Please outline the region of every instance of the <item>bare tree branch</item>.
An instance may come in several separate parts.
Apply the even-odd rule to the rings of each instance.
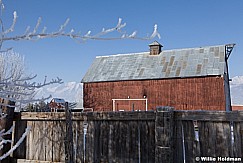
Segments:
[[[32,128],[28,126],[25,131],[25,133],[23,133],[23,134],[16,144],[6,153],[0,157],[0,160],[2,160],[8,156],[15,150],[17,149],[15,148],[19,148],[18,147],[24,140],[30,131],[31,129]]]
[[[7,30],[3,32],[4,36],[3,38],[2,36],[2,42],[6,41],[10,41],[31,40],[37,40],[47,38],[64,37],[68,37],[79,41],[94,40],[110,40],[129,39],[148,40],[152,39],[156,37],[160,38],[160,34],[159,34],[157,29],[157,25],[155,23],[154,30],[150,36],[144,37],[140,37],[136,35],[138,33],[135,31],[131,33],[133,34],[126,34],[128,33],[122,31],[123,29],[126,25],[126,23],[122,23],[122,19],[120,18],[119,17],[117,25],[111,28],[106,29],[104,28],[99,32],[95,34],[91,35],[91,31],[89,31],[85,34],[75,33],[74,29],[73,29],[69,32],[65,32],[65,29],[68,24],[70,20],[71,19],[67,19],[64,23],[64,24],[60,25],[59,30],[55,32],[51,32],[51,33],[46,32],[47,27],[44,27],[42,31],[38,31],[38,29],[41,23],[41,18],[39,18],[35,27],[32,32],[29,31],[30,29],[29,25],[26,29],[25,33],[22,35],[10,36],[6,36],[6,34],[13,31],[15,24],[17,20],[17,15],[15,12],[12,26]],[[101,37],[113,32],[118,32],[119,36],[115,37]]]

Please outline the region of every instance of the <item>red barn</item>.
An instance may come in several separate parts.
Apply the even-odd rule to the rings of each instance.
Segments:
[[[51,108],[51,112],[64,111],[65,109],[65,100],[63,99],[58,98],[54,98],[50,101],[49,106]]]
[[[107,56],[97,56],[82,80],[83,86],[84,108],[92,108],[96,111],[112,111],[153,110],[158,106],[172,106],[179,110],[231,110],[231,104],[229,83],[228,66],[227,61],[233,49],[234,44],[214,46],[191,48],[168,50],[162,50],[162,45],[155,41],[150,45],[150,51],[148,52],[126,54],[122,54]]]

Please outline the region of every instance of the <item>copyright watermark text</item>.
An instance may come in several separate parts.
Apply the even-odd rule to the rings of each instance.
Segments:
[[[196,156],[195,161],[199,161],[204,162],[204,161],[206,162],[210,161],[211,162],[219,162],[217,161],[224,162],[233,161],[237,162],[241,162],[243,160],[239,157],[222,157],[218,156],[220,157],[197,157]]]

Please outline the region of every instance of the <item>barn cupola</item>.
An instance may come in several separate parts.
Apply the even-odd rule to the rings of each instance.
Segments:
[[[159,43],[156,41],[152,42],[154,43],[149,44],[150,50],[150,55],[159,55],[163,46]]]

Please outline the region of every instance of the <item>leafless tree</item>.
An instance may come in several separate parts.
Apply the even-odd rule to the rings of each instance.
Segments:
[[[32,97],[36,88],[44,87],[43,86],[55,83],[62,83],[61,79],[57,78],[49,82],[44,81],[43,83],[36,83],[32,81],[36,76],[30,76],[25,74],[24,57],[16,53],[12,50],[8,50],[8,51],[0,53],[0,117],[1,125],[8,123],[13,123],[8,121],[8,115],[9,111],[5,111],[8,109],[14,111],[14,108],[22,104],[26,104],[30,102],[40,101],[44,99],[33,99]],[[9,140],[7,135],[11,134],[14,127],[7,128],[7,131],[5,131],[6,127],[0,126],[0,150],[2,150],[5,144],[11,143],[11,140]],[[0,161],[6,157],[14,151],[22,142],[29,131],[31,127],[26,127],[26,131],[23,135],[13,147],[6,153],[0,156]]]
[[[48,82],[46,81],[46,77],[43,83],[38,83],[31,81],[37,76],[35,75],[31,76],[26,74],[24,62],[24,57],[16,53],[12,50],[8,50],[8,51],[0,53],[0,97],[1,99],[14,101],[17,104],[26,104],[30,102],[41,101],[43,101],[43,99],[33,99],[33,97],[32,97],[34,93],[36,88],[39,88],[48,85],[56,83],[62,83],[62,80],[58,78]],[[12,106],[7,106],[10,107],[16,107],[16,105]],[[49,98],[50,97],[46,97],[44,100]],[[0,104],[1,106],[5,105],[1,103]]]

